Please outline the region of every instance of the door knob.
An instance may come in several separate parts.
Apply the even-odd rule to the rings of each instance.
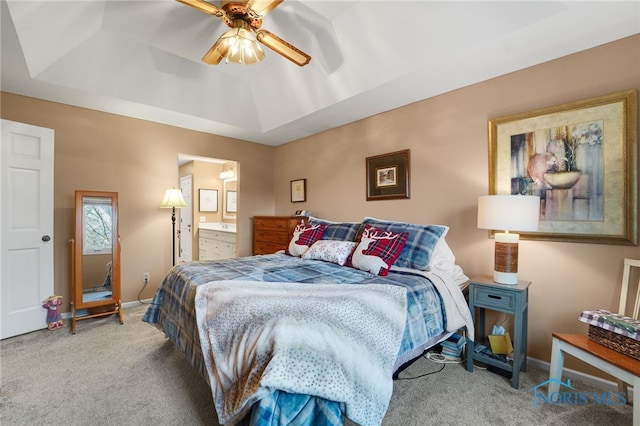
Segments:
[[[47,242],[51,240],[51,237],[49,235],[45,235],[43,236],[42,237],[42,241]]]

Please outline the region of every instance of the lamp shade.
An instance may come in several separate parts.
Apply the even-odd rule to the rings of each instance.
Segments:
[[[166,190],[164,198],[161,203],[159,207],[162,208],[182,208],[186,207],[186,203],[183,197],[180,189],[171,188]]]
[[[479,197],[478,202],[477,227],[483,229],[513,231],[538,231],[540,209],[539,211],[540,201],[539,196],[517,195],[489,195]]]

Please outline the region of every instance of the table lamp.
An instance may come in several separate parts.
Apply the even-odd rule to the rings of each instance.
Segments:
[[[494,272],[494,282],[502,284],[518,284],[518,251],[519,235],[509,231],[518,231],[529,232],[538,230],[540,211],[540,200],[539,196],[517,195],[489,195],[479,197],[478,204],[477,227],[481,229],[486,229],[500,231],[495,233]]]

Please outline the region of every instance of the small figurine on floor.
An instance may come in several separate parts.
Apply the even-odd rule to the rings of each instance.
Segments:
[[[53,295],[43,301],[43,307],[47,309],[47,315],[46,320],[48,324],[48,330],[54,330],[62,328],[63,324],[59,310],[59,308],[62,303],[62,296]]]

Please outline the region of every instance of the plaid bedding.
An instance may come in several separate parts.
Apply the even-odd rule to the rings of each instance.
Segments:
[[[191,262],[174,267],[164,279],[142,320],[161,329],[205,379],[208,377],[199,341],[195,309],[195,295],[197,286],[211,281],[232,280],[279,282],[350,284],[379,283],[390,284],[405,287],[407,291],[407,319],[398,358],[404,361],[421,354],[423,350],[437,343],[446,335],[446,318],[441,297],[430,281],[423,276],[391,271],[387,277],[376,276],[353,268],[342,267],[332,263],[294,257],[283,254],[275,254],[213,261]],[[402,363],[397,363],[394,368],[398,368]]]

